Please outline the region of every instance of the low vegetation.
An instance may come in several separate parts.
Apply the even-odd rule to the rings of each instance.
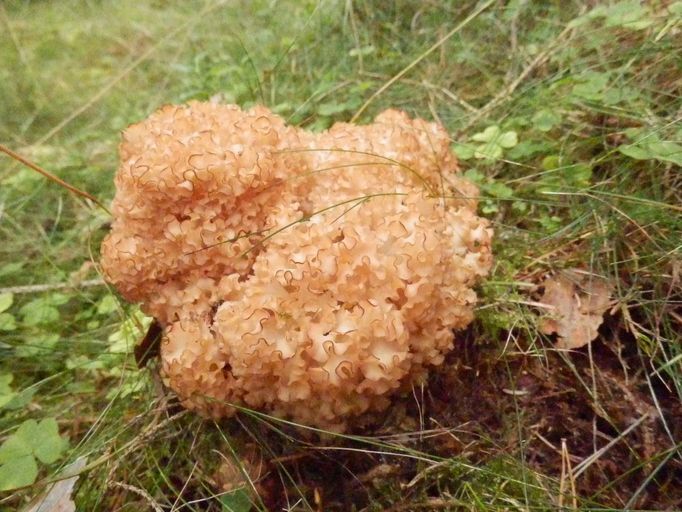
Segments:
[[[480,288],[476,322],[457,335],[456,348],[428,380],[397,399],[387,415],[370,418],[351,435],[333,435],[244,410],[234,419],[215,423],[183,410],[161,384],[154,361],[139,370],[132,352],[151,321],[102,283],[97,266],[100,242],[109,228],[107,213],[8,157],[0,162],[0,510],[21,510],[75,464],[81,476],[63,495],[81,510],[440,510],[682,509],[682,262],[680,255],[682,224],[682,1],[407,1],[178,1],[10,0],[0,3],[0,143],[107,203],[111,200],[120,130],[165,104],[215,97],[246,106],[262,102],[292,123],[320,131],[337,121],[366,122],[389,106],[445,125],[466,176],[483,191],[479,211],[493,221],[495,265],[490,278]],[[547,329],[546,283],[578,275],[608,283],[596,339],[580,347],[567,345],[561,331]]]

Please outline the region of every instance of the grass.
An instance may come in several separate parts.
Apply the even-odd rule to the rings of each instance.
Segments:
[[[495,271],[480,288],[481,302],[474,325],[457,336],[456,349],[422,387],[396,399],[387,416],[348,436],[333,436],[244,410],[236,419],[215,423],[181,411],[151,370],[138,371],[129,350],[148,320],[97,282],[98,245],[107,230],[109,216],[9,158],[0,159],[0,307],[0,397],[0,441],[7,441],[26,420],[56,419],[60,436],[69,442],[52,462],[37,461],[37,483],[0,494],[0,510],[19,510],[70,462],[87,456],[87,466],[73,493],[79,510],[248,510],[251,502],[258,509],[315,510],[442,510],[682,509],[682,367],[681,332],[682,120],[681,2],[488,1],[375,3],[364,1],[122,1],[64,0],[50,2],[9,0],[0,5],[0,142],[106,203],[112,198],[119,132],[163,104],[220,96],[243,105],[264,103],[291,122],[321,131],[335,121],[366,122],[387,106],[445,124],[467,175],[482,187],[481,211],[494,221]],[[537,303],[545,276],[574,267],[607,277],[614,285],[616,301],[591,345],[568,353],[555,350],[552,339],[539,331]],[[44,434],[36,444],[57,443],[52,434]]]

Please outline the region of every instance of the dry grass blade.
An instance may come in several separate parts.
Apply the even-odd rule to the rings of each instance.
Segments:
[[[473,126],[487,115],[495,108],[502,104],[505,100],[510,98],[513,93],[526,78],[538,67],[547,61],[560,43],[564,43],[567,37],[574,28],[569,25],[563,30],[545,50],[538,54],[514,80],[501,90],[483,107],[477,111],[470,117],[468,121],[459,131],[460,133],[464,132]]]
[[[440,47],[463,28],[494,3],[494,0],[488,0],[482,4],[449,32],[397,74],[371,95],[353,116],[350,121],[352,123],[356,121],[374,100],[428,56]]]
[[[649,414],[644,414],[621,433],[604,446],[596,451],[577,465],[574,469],[572,478],[576,479],[581,475],[593,464],[615,445],[626,437],[642,423],[649,418]]]
[[[111,215],[111,213],[105,205],[92,195],[66,182],[58,177],[5,146],[0,143],[0,151],[6,154],[10,157],[18,161],[24,165],[42,175],[78,196],[89,200],[98,206],[108,214]]]
[[[175,37],[182,31],[198,21],[204,16],[208,14],[212,11],[224,5],[226,1],[222,0],[201,10],[197,15],[171,30],[161,39],[154,45],[135,59],[87,101],[81,106],[75,110],[40,138],[35,144],[40,145],[44,143],[85,112],[102,98],[118,83],[124,78],[134,69],[156,52],[163,44]]]

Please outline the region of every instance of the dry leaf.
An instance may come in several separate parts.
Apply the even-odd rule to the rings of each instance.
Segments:
[[[264,463],[259,451],[251,446],[249,446],[239,454],[239,458],[233,458],[224,457],[222,462],[214,476],[216,482],[222,491],[229,491],[244,487],[250,492],[264,474]]]
[[[542,320],[540,326],[541,331],[546,334],[558,334],[557,348],[568,349],[578,348],[586,345],[597,337],[599,327],[603,321],[603,315],[610,306],[612,286],[603,278],[577,271],[566,271],[543,281],[544,293],[541,299],[542,303],[550,308],[549,317]]]
[[[63,479],[56,482],[50,486],[46,492],[33,500],[26,510],[26,512],[76,512],[75,504],[71,497],[74,485],[79,477],[79,472],[85,467],[87,460],[85,457],[80,457],[64,469],[59,477]]]

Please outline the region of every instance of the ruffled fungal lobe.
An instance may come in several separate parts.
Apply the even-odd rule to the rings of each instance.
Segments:
[[[440,364],[453,343],[453,331],[470,323],[476,296],[471,286],[491,268],[490,231],[487,221],[475,215],[477,188],[460,177],[443,127],[388,110],[367,127],[340,123],[318,135],[286,126],[281,119],[260,107],[245,112],[233,106],[195,103],[183,107],[167,107],[126,131],[121,149],[122,161],[116,180],[115,223],[103,247],[102,264],[108,278],[128,300],[142,301],[145,310],[159,319],[167,330],[161,354],[164,379],[188,406],[216,417],[233,414],[235,405],[249,407],[311,425],[342,430],[352,417],[387,406],[389,394],[422,376],[428,367]]]

